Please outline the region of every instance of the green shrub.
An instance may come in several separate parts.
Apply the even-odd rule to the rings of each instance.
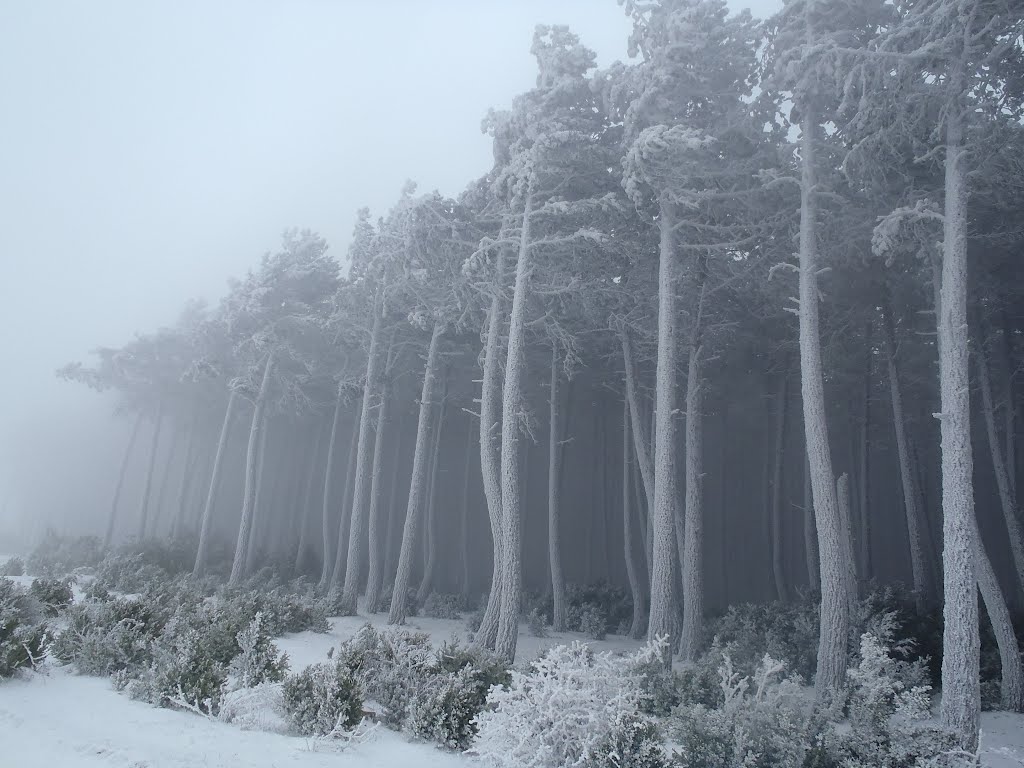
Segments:
[[[424,602],[422,609],[422,616],[439,619],[461,619],[462,602],[460,595],[432,592]]]
[[[54,618],[73,601],[73,593],[72,588],[73,578],[56,579],[43,577],[34,579],[30,588],[30,593],[43,605],[46,615]]]
[[[236,635],[240,652],[231,663],[229,670],[237,680],[239,687],[251,688],[265,682],[279,682],[284,679],[288,666],[287,654],[281,654],[271,639],[263,618],[263,614],[258,612],[248,627]]]
[[[0,577],[18,577],[24,575],[25,571],[25,565],[23,560],[18,557],[12,557],[0,566]]]
[[[608,622],[606,614],[602,611],[601,607],[595,604],[588,604],[583,609],[580,616],[580,623],[579,630],[592,639],[597,640],[602,640],[606,639]]]
[[[35,597],[9,579],[0,578],[0,678],[9,677],[18,670],[36,668],[46,656],[48,633],[43,619],[44,608]]]
[[[283,685],[283,702],[290,722],[298,733],[309,736],[329,734],[353,728],[361,721],[362,701],[358,684],[347,666],[340,662],[315,664],[298,673],[287,677]]]
[[[538,607],[534,607],[527,615],[527,624],[530,634],[535,637],[544,638],[548,636],[547,625],[547,620],[545,616]]]
[[[195,628],[172,620],[153,648],[153,659],[149,667],[129,685],[130,695],[158,706],[180,708],[216,716],[226,687],[226,668],[209,652],[202,633]]]
[[[661,739],[656,726],[650,721],[632,714],[624,714],[619,717],[606,736],[593,751],[585,763],[586,768],[669,768],[671,763],[662,746]]]
[[[62,577],[78,569],[95,567],[103,557],[103,549],[98,537],[62,537],[49,529],[41,542],[30,554],[26,563],[26,571],[34,576],[52,578]]]

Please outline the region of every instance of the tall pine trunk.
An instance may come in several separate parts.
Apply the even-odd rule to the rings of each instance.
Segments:
[[[462,575],[461,573],[460,592],[463,607],[468,607],[471,598],[470,555],[470,513],[469,498],[471,471],[474,456],[473,447],[474,432],[471,422],[467,429],[466,453],[464,467],[462,495],[460,510],[460,546]]]
[[[116,485],[111,505],[111,509],[104,539],[104,547],[109,548],[112,542],[118,506],[131,457],[144,419],[144,414],[140,411],[136,417],[120,468]]]
[[[248,544],[256,493],[258,448],[261,438],[261,432],[265,427],[265,409],[274,363],[273,354],[267,353],[261,385],[255,402],[247,449],[242,511],[233,563],[228,583],[232,586],[237,585],[244,575],[246,549]]]
[[[694,343],[690,347],[687,381],[686,408],[686,453],[684,550],[680,558],[682,572],[683,618],[679,647],[680,656],[685,663],[695,662],[702,651],[704,599],[703,558],[703,402],[704,384],[701,366],[702,347]]]
[[[383,484],[383,469],[384,437],[388,429],[390,404],[390,386],[386,381],[382,389],[380,402],[378,409],[371,480],[368,534],[368,575],[366,593],[366,609],[368,613],[376,613],[380,611],[380,599],[384,574],[382,534],[387,526]]]
[[[805,455],[804,470],[804,484],[803,501],[804,523],[803,529],[805,554],[809,586],[815,590],[821,590],[816,524],[810,476],[809,458]]]
[[[438,547],[437,542],[438,489],[441,452],[441,443],[447,407],[447,375],[442,383],[439,408],[434,429],[432,455],[428,488],[427,515],[425,534],[426,552],[422,577],[417,593],[417,605],[423,605],[432,590],[437,564]]]
[[[632,639],[639,639],[643,635],[645,618],[645,599],[641,581],[639,564],[637,560],[633,535],[633,510],[639,516],[639,510],[634,503],[634,497],[638,499],[638,495],[633,492],[631,478],[633,474],[631,456],[633,450],[631,444],[630,413],[628,398],[623,399],[623,458],[622,493],[624,554],[633,607],[631,624],[629,634]]]
[[[401,452],[401,439],[405,432],[405,420],[401,419],[399,423],[393,449],[392,458],[390,488],[388,503],[388,524],[384,561],[385,573],[389,579],[395,571],[397,566],[395,556],[395,544],[398,521],[398,487]]]
[[[269,418],[265,417],[266,421],[261,431],[259,444],[252,513],[252,523],[246,547],[243,576],[249,576],[254,569],[261,530],[266,528],[269,522],[267,518],[268,512],[266,508],[268,499],[273,503],[273,495],[268,493],[265,487],[264,472],[267,442],[269,430]]]
[[[801,163],[802,167],[799,258],[799,308],[801,379],[806,444],[809,460],[812,498],[817,528],[821,587],[820,631],[816,679],[816,697],[820,703],[828,703],[843,688],[846,672],[849,614],[843,575],[844,555],[842,543],[842,531],[828,435],[820,345],[817,247],[815,187],[816,183],[814,147],[817,124],[811,109],[805,106],[801,129]]]
[[[338,429],[341,416],[344,388],[339,381],[327,452],[322,503],[322,514],[323,556],[320,581],[318,587],[319,591],[324,591],[330,582],[333,571],[336,540],[338,535],[332,524],[331,506],[333,502],[332,494],[334,486],[334,467],[338,435]],[[340,507],[344,507],[346,499],[343,499]]]
[[[866,351],[864,367],[864,386],[862,403],[861,432],[859,446],[858,526],[859,530],[859,564],[862,577],[866,582],[871,579],[873,570],[871,551],[871,528],[870,505],[870,446],[872,371],[872,359],[871,336],[872,324],[868,321],[865,331]]]
[[[223,459],[230,429],[231,422],[237,400],[237,393],[233,388],[229,395],[209,482],[209,487],[200,527],[196,559],[192,575],[197,577],[203,574],[207,563],[213,509],[220,482]]]
[[[977,552],[976,559],[979,589],[997,642],[1001,663],[1001,690],[1003,706],[1011,711],[1020,712],[1024,711],[1024,669],[1017,639],[1008,607],[978,529],[975,524],[975,544]]]
[[[849,476],[846,472],[838,478],[836,492],[841,526],[844,580],[849,614],[854,615],[857,609],[858,597],[858,577],[856,569],[856,560],[854,556],[854,539],[852,527],[852,518],[849,483]]]
[[[433,408],[437,405],[437,376],[440,365],[440,343],[445,328],[440,322],[436,322],[432,334],[424,374],[421,396],[406,517],[403,532],[401,548],[388,619],[388,624],[403,624],[407,615],[407,600],[420,522],[426,500],[427,471],[430,460],[430,428]]]
[[[171,533],[172,539],[177,539],[184,535],[186,527],[186,516],[189,496],[191,487],[194,481],[195,466],[197,458],[197,447],[201,424],[201,419],[197,412],[190,427],[187,444],[182,466],[182,477],[178,492],[178,506]]]
[[[149,455],[149,459],[143,495],[137,538],[138,542],[144,540],[148,523],[152,485],[154,476],[160,437],[164,414],[164,407],[161,401],[155,420]]]
[[[776,593],[779,600],[786,602],[790,597],[785,573],[782,546],[783,539],[782,530],[782,485],[786,443],[785,438],[788,409],[788,370],[783,370],[780,377],[776,401],[775,449],[773,474],[771,523],[772,529],[772,566]]]
[[[296,547],[293,568],[293,573],[298,576],[305,569],[311,523],[312,513],[312,495],[318,461],[323,441],[324,427],[321,425],[316,428],[316,438],[308,461],[306,482],[302,498],[300,530]]]
[[[562,451],[560,443],[562,438],[560,404],[560,362],[557,341],[552,343],[552,354],[550,375],[549,410],[549,458],[548,485],[548,549],[551,591],[553,602],[553,629],[557,632],[565,632],[567,610],[565,581],[562,567],[560,533],[560,483]]]

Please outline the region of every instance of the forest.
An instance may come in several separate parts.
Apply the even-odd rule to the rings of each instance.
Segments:
[[[185,577],[239,587],[263,572],[306,580],[332,616],[381,616],[401,626],[432,602],[478,613],[473,644],[511,665],[526,621],[540,633],[580,630],[580,591],[617,595],[624,606],[600,631],[651,642],[647,668],[698,670],[726,618],[742,606],[807,607],[816,623],[806,675],[817,707],[841,706],[858,663],[864,666],[863,604],[880,591],[904,590],[908,612],[930,623],[941,729],[966,754],[978,750],[987,645],[993,648],[998,707],[1024,712],[1024,518],[1018,500],[1024,396],[1024,227],[1024,8],[1010,0],[790,0],[768,20],[729,11],[724,0],[628,0],[630,61],[599,70],[594,53],[566,26],[538,26],[530,48],[537,65],[535,86],[482,118],[482,129],[493,141],[494,166],[452,198],[407,183],[383,217],[362,208],[347,251],[336,252],[314,231],[292,229],[214,304],[186,302],[178,321],[61,368],[59,377],[118,397],[115,417],[132,425],[99,547],[174,547]],[[131,472],[140,473],[141,499],[122,492]]]

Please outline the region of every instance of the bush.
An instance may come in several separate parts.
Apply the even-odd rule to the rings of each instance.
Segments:
[[[264,682],[250,688],[242,688],[226,693],[222,700],[218,718],[223,722],[235,724],[245,730],[257,730],[283,734],[289,732],[289,723],[284,704],[283,687],[281,683]]]
[[[288,668],[287,654],[282,654],[271,640],[262,613],[258,612],[247,628],[237,634],[237,642],[241,652],[231,663],[229,670],[237,680],[238,687],[251,688],[266,682],[279,682],[283,680]]]
[[[477,731],[475,719],[486,699],[486,689],[481,686],[472,667],[466,667],[454,672],[446,672],[426,676],[411,698],[406,726],[413,735],[436,743],[449,749],[463,751],[469,746]]]
[[[583,619],[588,610],[603,617],[605,629],[631,623],[633,606],[629,592],[621,587],[613,586],[604,581],[585,586],[569,584],[566,591],[567,609],[567,628],[572,631],[587,632],[582,626]],[[545,615],[552,615],[551,599],[548,598],[544,606]]]
[[[285,680],[282,688],[284,708],[292,725],[298,733],[309,736],[328,735],[355,727],[361,721],[362,703],[359,687],[349,668],[342,661],[311,665],[301,672],[290,676]]]
[[[78,569],[95,567],[103,557],[103,549],[97,537],[63,537],[48,529],[43,539],[29,556],[26,565],[26,571],[34,576],[52,578],[61,577]]]
[[[580,626],[579,630],[592,639],[597,640],[605,640],[607,633],[607,628],[608,622],[606,616],[599,606],[591,604],[583,608],[580,618]]]
[[[461,619],[462,600],[459,595],[432,592],[424,602],[422,609],[422,615],[432,618],[441,619]]]
[[[487,602],[489,598],[485,595],[476,608],[466,616],[466,631],[472,635],[479,631],[486,608]]]
[[[167,617],[149,604],[138,600],[123,598],[109,603],[77,605],[68,610],[66,627],[58,634],[53,644],[53,655],[64,663],[72,663],[80,674],[106,676],[120,671],[137,674],[152,662],[152,645],[164,627]]]
[[[35,578],[32,583],[30,589],[31,594],[43,605],[46,615],[56,617],[60,611],[70,605],[73,600],[73,593],[71,585],[75,579],[71,578],[58,579],[44,578]]]
[[[47,628],[43,620],[43,607],[35,597],[9,579],[0,578],[0,678],[12,676],[19,669],[35,668],[45,659],[47,642]]]
[[[18,577],[24,575],[25,571],[25,565],[23,559],[16,557],[12,557],[0,566],[0,577]]]
[[[764,604],[743,604],[730,607],[724,615],[710,625],[711,635],[723,649],[727,649],[734,667],[744,675],[752,675],[766,654],[785,662],[787,668],[805,679],[811,679],[816,671],[817,649],[819,638],[819,608],[816,596],[804,593],[799,600],[792,602],[775,602]]]
[[[547,627],[547,621],[546,617],[538,607],[534,607],[527,615],[527,623],[530,634],[535,637],[544,638],[548,636]]]
[[[587,761],[608,757],[609,737],[618,726],[634,718],[640,723],[647,722],[639,710],[642,695],[639,676],[634,669],[647,660],[657,657],[662,650],[654,644],[631,656],[623,657],[607,653],[596,653],[583,644],[576,642],[571,645],[554,647],[523,671],[512,671],[509,688],[492,687],[485,709],[476,717],[480,735],[472,751],[491,765],[507,768],[550,768],[588,765]]]
[[[585,764],[587,768],[669,768],[671,763],[662,746],[660,736],[654,724],[648,720],[632,715],[623,715],[613,725],[611,730],[599,744]]]

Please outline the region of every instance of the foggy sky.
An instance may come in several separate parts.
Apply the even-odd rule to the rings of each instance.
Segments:
[[[535,23],[567,23],[597,55],[601,67],[625,57],[630,24],[615,0],[379,0],[359,3],[342,0],[189,0],[172,2],[20,0],[0,4],[0,346],[5,364],[0,384],[0,538],[10,517],[107,503],[116,467],[110,456],[122,450],[109,426],[110,405],[80,386],[57,381],[53,370],[101,345],[119,346],[137,332],[173,322],[184,301],[194,295],[216,300],[230,275],[242,275],[290,226],[309,227],[326,237],[336,258],[342,259],[358,206],[368,205],[379,216],[395,200],[406,178],[453,196],[491,165],[490,139],[479,132],[482,116],[532,86],[536,68],[528,49]],[[754,15],[765,16],[780,4],[775,0],[752,0]]]

